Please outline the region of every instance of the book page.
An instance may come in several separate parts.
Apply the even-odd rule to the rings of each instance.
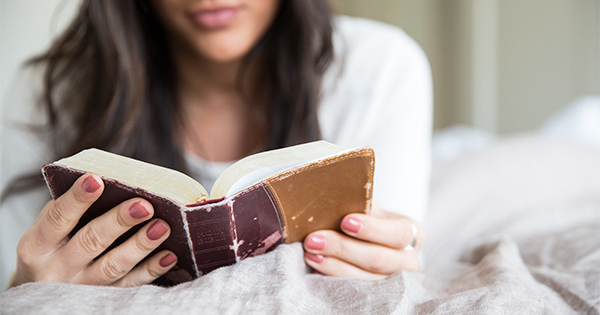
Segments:
[[[234,194],[239,191],[251,186],[254,184],[275,174],[283,172],[285,170],[298,165],[303,164],[309,161],[303,161],[298,163],[288,163],[269,166],[253,171],[245,175],[236,181],[229,189],[225,195],[227,197]]]
[[[202,195],[209,196],[204,187],[190,177],[178,171],[159,166],[111,153],[97,149],[87,149],[73,156],[59,160],[54,163],[64,165],[69,167],[87,172],[91,172],[103,177],[113,179],[134,187],[138,187],[148,191],[168,198],[183,205],[196,203],[197,199]]]
[[[282,171],[288,168],[314,160],[336,154],[346,150],[345,148],[335,145],[325,141],[316,141],[305,144],[264,152],[249,156],[235,163],[227,169],[217,178],[210,195],[211,199],[221,198],[232,194],[256,183],[263,179]]]

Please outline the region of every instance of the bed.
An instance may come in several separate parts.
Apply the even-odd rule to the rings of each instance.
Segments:
[[[194,281],[170,288],[147,286],[126,289],[50,283],[34,283],[22,285],[0,294],[0,313],[22,314],[105,313],[166,313],[189,314],[202,313],[251,314],[255,313],[372,314],[411,313],[428,314],[507,313],[530,314],[600,314],[600,149],[589,147],[538,135],[522,135],[499,140],[489,147],[453,160],[434,164],[431,186],[430,207],[427,221],[428,241],[424,250],[424,267],[421,273],[401,272],[379,281],[365,281],[333,278],[310,273],[303,262],[301,244],[284,245],[270,253],[245,260],[233,266],[221,268]]]

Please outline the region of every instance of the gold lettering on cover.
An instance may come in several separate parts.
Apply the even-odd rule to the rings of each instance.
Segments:
[[[199,245],[208,244],[212,243],[226,240],[226,236],[223,230],[221,229],[214,229],[210,230],[202,231],[196,234],[196,241],[195,243]]]

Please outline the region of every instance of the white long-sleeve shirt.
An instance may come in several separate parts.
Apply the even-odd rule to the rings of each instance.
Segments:
[[[370,146],[375,150],[376,157],[374,187],[374,199],[386,210],[407,215],[423,224],[426,215],[430,166],[430,146],[432,115],[432,85],[429,65],[423,52],[415,41],[398,28],[367,20],[340,16],[335,22],[334,43],[335,56],[334,62],[324,76],[318,117],[323,139],[347,148]],[[40,74],[32,70],[21,73],[2,105],[2,116],[0,150],[1,189],[18,175],[39,170],[43,164],[51,162],[52,155],[47,137],[33,135],[25,125],[44,125],[45,119],[36,106],[41,89]],[[41,188],[8,199],[0,208],[0,288],[5,288],[16,265],[16,246],[23,233],[33,224],[41,209],[50,197],[46,188]],[[221,171],[232,163],[205,161],[187,152],[186,158],[193,173],[200,174],[198,181],[209,188]]]

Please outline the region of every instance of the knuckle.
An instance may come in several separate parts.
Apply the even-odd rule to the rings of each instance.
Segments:
[[[53,207],[56,202],[56,200],[52,199],[46,203],[42,209],[42,213],[45,213],[49,211],[49,209]]]
[[[81,233],[79,245],[80,245],[82,251],[87,254],[93,254],[98,253],[102,251],[107,247],[103,241],[102,235],[95,229],[86,226],[79,232]]]
[[[86,197],[88,197],[81,192],[79,191],[72,193],[74,201],[78,204],[87,204],[88,202]]]
[[[328,244],[327,248],[332,255],[332,256],[341,258],[345,257],[345,253],[347,252],[343,243],[337,243],[339,244],[333,243],[330,245]]]
[[[146,241],[146,237],[142,237],[137,237],[135,243],[136,248],[139,252],[144,253],[151,252],[159,244],[151,244],[150,242]]]
[[[163,273],[156,269],[151,267],[152,266],[149,266],[145,269],[147,269],[147,273],[150,278],[148,282],[152,281],[153,280],[158,278],[163,275]]]
[[[62,229],[70,225],[70,220],[67,215],[68,211],[68,207],[66,206],[64,202],[55,202],[52,207],[49,208],[47,214],[47,220],[54,228]]]
[[[108,280],[115,280],[119,279],[124,276],[127,271],[123,266],[113,259],[108,256],[103,262],[100,267],[100,273],[102,277]]]
[[[128,229],[134,225],[130,223],[129,223],[124,214],[123,216],[123,211],[118,211],[117,215],[115,217],[116,225],[121,228],[124,229]]]
[[[414,237],[412,228],[409,224],[408,228],[404,228],[400,230],[400,234],[398,238],[397,239],[398,241],[395,247],[398,248],[403,248],[406,246],[411,244],[413,240],[413,236]]]
[[[337,234],[333,233],[323,233],[323,235],[327,241],[327,245],[326,245],[324,253],[326,254],[330,253],[334,256],[339,258],[343,258],[348,251],[345,241],[338,236]]]
[[[74,187],[71,189],[72,194],[73,198],[72,197],[73,201],[79,204],[86,204],[90,203],[90,198],[94,198],[87,193],[81,188],[81,184],[78,185],[74,184],[74,186],[76,185],[79,187],[77,189],[73,189]]]

